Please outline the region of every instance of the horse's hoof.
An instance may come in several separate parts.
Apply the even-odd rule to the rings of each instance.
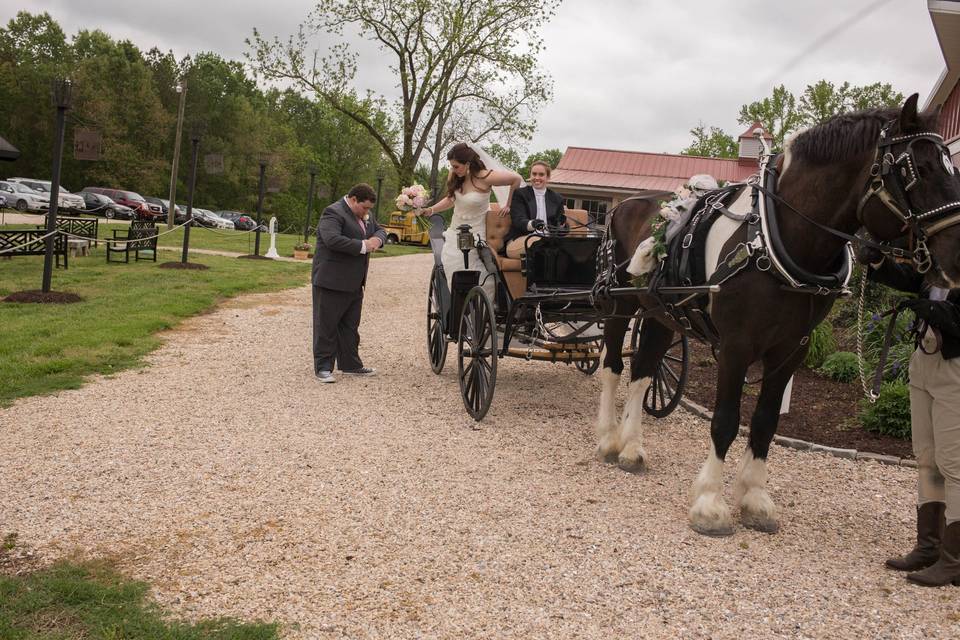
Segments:
[[[628,473],[637,474],[641,473],[647,470],[645,459],[641,457],[635,460],[626,459],[626,458],[619,457],[616,461],[620,469]]]
[[[600,449],[598,449],[596,453],[598,459],[608,464],[612,464],[617,463],[619,454],[618,452],[614,451],[605,452]]]
[[[760,532],[770,534],[774,534],[778,533],[780,526],[778,521],[774,518],[765,515],[757,514],[745,511],[741,511],[741,524],[745,527]]]
[[[697,523],[689,523],[692,530],[701,535],[718,538],[731,536],[734,532],[734,526],[727,524],[714,524],[708,525]]]

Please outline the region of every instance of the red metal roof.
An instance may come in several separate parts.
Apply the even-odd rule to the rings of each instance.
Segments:
[[[743,133],[739,137],[739,139],[746,138],[753,138],[755,130],[762,128],[762,124],[758,121],[754,121],[754,123]],[[768,132],[764,129],[763,136],[764,138],[771,141],[773,140],[773,136]]]
[[[757,171],[757,165],[743,166],[735,159],[708,158],[695,156],[607,150],[576,147],[568,147],[551,177],[551,182],[559,185],[604,187],[631,190],[673,190],[680,186],[693,175],[708,174],[720,181],[742,181]]]

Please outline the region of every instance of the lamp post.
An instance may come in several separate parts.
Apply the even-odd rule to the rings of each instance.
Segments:
[[[186,264],[188,260],[188,252],[190,232],[193,219],[192,212],[199,152],[199,147],[201,135],[199,127],[196,127],[191,135],[192,153],[188,187],[187,206],[187,223],[184,229],[184,236],[181,263]],[[173,201],[171,201],[171,212],[173,209]]]
[[[306,218],[304,226],[304,242],[309,242],[309,227],[312,211],[315,188],[315,180],[317,172],[316,166],[311,165],[309,169],[310,179],[307,208]]]
[[[53,106],[57,109],[55,136],[54,142],[50,200],[47,218],[45,254],[42,284],[42,293],[49,293],[51,286],[55,240],[56,220],[58,209],[59,187],[61,172],[61,165],[65,126],[66,111],[70,108],[72,84],[69,79],[58,79],[53,81],[51,97]]]
[[[179,101],[177,125],[176,130],[169,191],[169,201],[167,225],[168,229],[173,227],[175,223],[176,193],[178,166],[180,153],[182,129],[187,88],[186,81],[181,79],[176,88],[176,91],[179,95]]]
[[[259,163],[259,180],[258,193],[257,216],[257,225],[255,235],[255,246],[254,255],[259,257],[260,242],[260,238],[262,223],[262,213],[265,190],[265,176],[267,161],[262,158]]]
[[[378,166],[376,174],[377,186],[377,199],[375,205],[375,217],[379,218],[379,211],[381,195],[381,188],[385,175],[385,170],[381,162]]]

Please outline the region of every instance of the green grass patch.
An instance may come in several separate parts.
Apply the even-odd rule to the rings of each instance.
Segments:
[[[0,303],[0,406],[7,406],[17,398],[78,388],[88,375],[113,373],[142,364],[142,357],[160,344],[154,333],[177,325],[181,320],[208,309],[224,299],[246,293],[271,291],[308,284],[310,264],[275,261],[259,261],[195,254],[190,260],[208,265],[208,271],[158,269],[159,262],[176,259],[176,253],[160,252],[158,263],[106,264],[102,245],[89,256],[71,259],[69,270],[55,269],[52,290],[79,294],[85,301],[66,305]],[[0,261],[0,299],[16,291],[41,289],[43,257],[19,257]]]
[[[227,618],[193,623],[172,621],[153,603],[147,599],[148,584],[126,579],[106,562],[80,564],[59,563],[49,568],[21,576],[0,576],[0,638],[7,640],[62,640],[80,638],[166,640],[269,640],[277,638],[277,626],[273,624],[245,624]]]

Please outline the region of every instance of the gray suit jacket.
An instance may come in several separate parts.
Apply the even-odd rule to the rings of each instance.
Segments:
[[[361,254],[362,240],[374,237],[379,237],[383,245],[386,241],[386,234],[372,215],[365,223],[365,231],[362,231],[356,217],[349,208],[344,199],[340,199],[326,208],[321,216],[317,229],[317,245],[313,261],[312,274],[312,285],[339,291],[357,291],[365,285],[369,261],[369,254]]]

